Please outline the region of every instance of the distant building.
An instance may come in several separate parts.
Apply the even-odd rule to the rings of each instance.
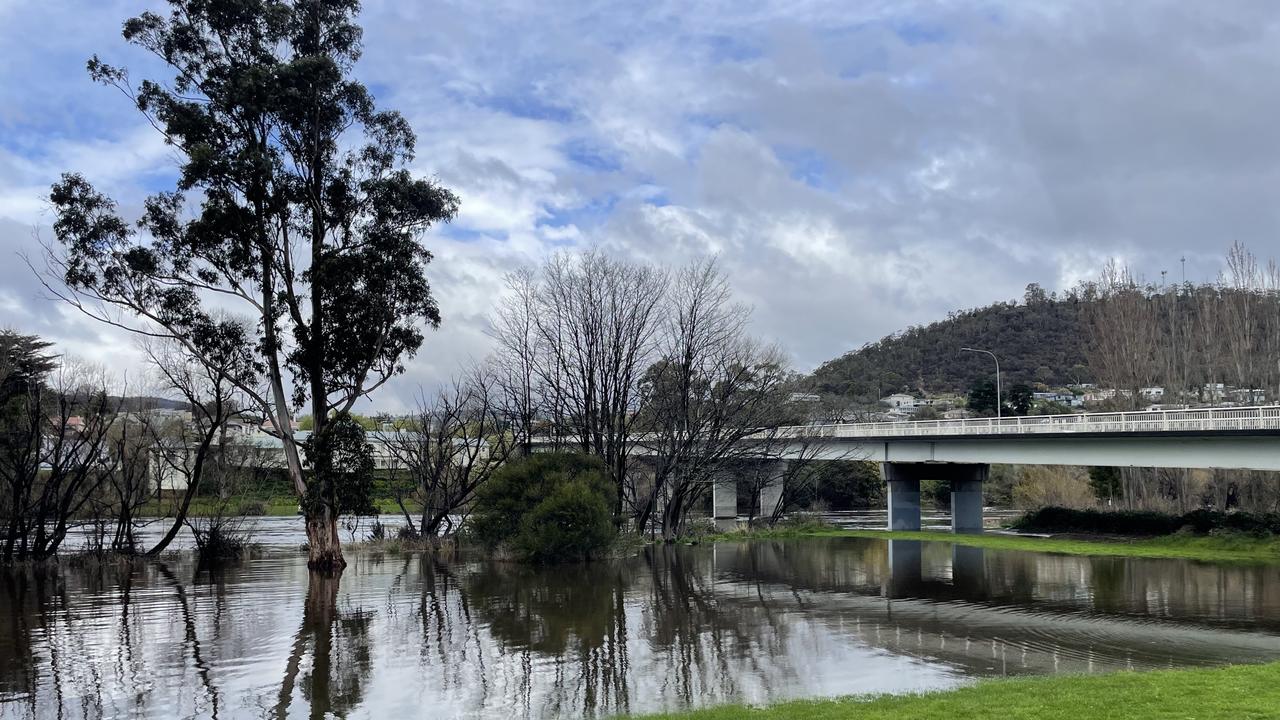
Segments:
[[[1094,388],[1084,394],[1082,399],[1086,402],[1103,402],[1115,398],[1117,394],[1117,390],[1110,388]]]
[[[1266,401],[1266,391],[1263,389],[1236,388],[1228,391],[1227,394],[1231,401],[1239,404],[1252,405],[1261,404]]]
[[[1165,395],[1165,390],[1163,387],[1155,386],[1153,387],[1145,387],[1140,389],[1140,395],[1146,400],[1153,402],[1157,402],[1162,401]]]
[[[246,421],[228,425],[228,442],[224,447],[225,457],[236,466],[243,468],[266,469],[283,469],[287,467],[282,439],[261,431],[258,424]],[[370,447],[375,468],[381,470],[405,469],[399,450],[414,444],[415,440],[424,440],[419,433],[404,431],[367,431],[365,438]],[[186,489],[186,477],[170,463],[162,461],[157,463],[156,479],[162,490],[181,491]],[[304,445],[311,431],[295,431],[293,435],[306,462]],[[483,439],[474,437],[471,441],[482,455],[488,455],[488,443]],[[453,442],[455,446],[464,445],[469,441],[457,437]],[[459,453],[454,462],[460,462],[460,456],[467,453]],[[193,448],[188,448],[187,453],[194,452]]]
[[[1082,406],[1084,402],[1083,398],[1072,393],[1066,392],[1034,392],[1033,397],[1036,401],[1050,403],[1054,403],[1071,407],[1078,407]]]
[[[792,403],[817,403],[821,401],[821,397],[819,394],[794,392],[788,396],[788,401]]]
[[[921,406],[933,404],[931,400],[923,399],[904,393],[896,393],[880,399],[880,403],[890,408],[911,410]]]

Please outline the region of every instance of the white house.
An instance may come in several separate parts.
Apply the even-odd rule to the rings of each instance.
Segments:
[[[889,407],[909,410],[922,406],[931,404],[931,401],[915,397],[905,393],[895,393],[880,399],[880,403]]]

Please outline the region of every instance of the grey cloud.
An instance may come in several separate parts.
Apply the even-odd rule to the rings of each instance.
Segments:
[[[358,69],[386,105],[403,110],[420,134],[418,170],[437,174],[464,197],[458,228],[488,234],[466,239],[442,230],[427,240],[438,256],[430,271],[446,317],[405,376],[374,400],[374,406],[403,407],[421,384],[429,389],[488,347],[482,323],[506,269],[538,260],[567,242],[597,244],[618,253],[668,265],[719,252],[741,298],[755,307],[755,332],[779,340],[803,369],[907,325],[940,319],[950,310],[1018,297],[1028,281],[1059,288],[1092,274],[1105,256],[1121,255],[1151,278],[1186,254],[1191,278],[1213,277],[1223,248],[1239,239],[1264,254],[1275,252],[1280,221],[1273,195],[1280,179],[1280,135],[1272,127],[1280,107],[1280,13],[1271,2],[1205,3],[1087,0],[1048,3],[830,2],[692,3],[406,3],[372,0],[365,2],[366,54]],[[0,100],[31,109],[0,116],[0,128],[28,128],[34,110],[56,117],[46,139],[96,148],[95,168],[134,162],[124,184],[133,195],[146,166],[165,159],[121,149],[137,125],[67,67],[76,50],[121,49],[114,30],[131,7],[116,5],[91,15],[105,30],[75,22],[69,7],[13,11],[19,28],[43,24],[66,39],[24,43],[23,66],[50,65],[47,93],[36,96],[44,81],[0,73]],[[0,152],[0,207],[19,207],[18,194],[42,185],[67,156],[45,148],[35,160],[7,143]],[[0,320],[90,340],[81,325],[62,327],[60,315],[25,295],[22,275],[0,264],[0,280],[22,304],[22,313],[0,308]],[[35,218],[13,216],[0,227],[0,248],[26,247]],[[568,149],[576,146],[597,148],[613,161],[600,168],[576,164]],[[102,127],[67,119],[81,112]]]

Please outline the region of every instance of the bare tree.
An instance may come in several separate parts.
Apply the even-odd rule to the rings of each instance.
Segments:
[[[744,440],[761,429],[778,424],[782,404],[781,391],[787,376],[785,361],[779,349],[754,341],[744,332],[749,310],[734,301],[726,278],[713,259],[692,264],[675,274],[669,288],[659,340],[659,359],[645,371],[642,386],[644,431],[639,440],[653,460],[653,480],[648,490],[627,486],[639,530],[647,527],[655,513],[660,512],[662,537],[670,539],[680,534],[686,514],[709,492],[715,473],[728,467],[746,451]]]
[[[388,434],[386,441],[388,450],[398,465],[404,468],[411,481],[412,491],[397,498],[410,530],[427,539],[454,531],[454,517],[467,509],[476,491],[525,441],[519,422],[512,422],[512,409],[504,403],[506,399],[493,368],[480,365],[427,401],[421,403],[410,430]],[[422,503],[420,522],[415,526],[405,503],[411,497]]]
[[[190,423],[178,422],[155,428],[152,434],[152,450],[157,466],[154,476],[157,493],[182,486],[182,495],[176,506],[172,523],[166,533],[146,554],[154,556],[162,553],[172,542],[186,521],[191,504],[201,488],[209,465],[226,459],[228,445],[227,420],[248,402],[237,387],[249,381],[248,377],[239,377],[231,355],[210,361],[193,358],[180,343],[152,341],[143,344],[143,350],[154,370],[161,387],[182,400],[190,408]]]
[[[747,443],[754,458],[740,463],[742,480],[753,500],[748,511],[748,521],[752,526],[760,523],[772,527],[787,513],[815,497],[818,488],[827,480],[848,469],[848,462],[865,459],[849,451],[839,451],[833,454],[828,449],[828,444],[815,442],[811,435],[789,432],[784,428],[769,428],[758,434]],[[765,503],[766,498],[777,501]]]
[[[53,368],[51,362],[27,377],[13,393],[6,392],[0,455],[0,488],[3,492],[3,546],[0,555],[5,561],[51,557],[57,552],[71,530],[83,522],[82,516],[116,469],[115,460],[109,450],[112,429],[119,416],[119,399],[113,396],[101,371],[63,357]]]
[[[104,485],[104,492],[91,500],[95,516],[114,518],[114,530],[109,547],[111,551],[126,554],[137,553],[139,543],[136,531],[146,522],[139,517],[141,509],[155,496],[156,487],[152,480],[152,441],[157,421],[150,408],[135,400],[130,407],[125,407],[119,418],[114,422],[106,447],[113,469]],[[129,402],[129,385],[121,387],[122,405]]]
[[[519,435],[523,438],[522,449],[527,456],[531,451],[534,426],[540,412],[548,400],[555,402],[556,398],[543,399],[546,373],[540,373],[540,356],[543,348],[537,322],[538,302],[538,283],[536,274],[530,268],[523,268],[507,275],[506,280],[508,294],[503,303],[499,305],[491,320],[489,333],[498,344],[493,363],[506,402]]]
[[[1116,403],[1123,407],[1134,407],[1139,400],[1141,388],[1150,384],[1156,372],[1155,355],[1157,325],[1153,311],[1153,305],[1145,288],[1134,279],[1128,268],[1110,260],[1104,267],[1097,286],[1098,294],[1097,301],[1090,304],[1089,351],[1090,366],[1100,381],[1109,384],[1117,390]]]
[[[1237,241],[1229,250],[1227,256],[1227,272],[1221,283],[1224,291],[1222,299],[1221,317],[1224,322],[1224,348],[1231,371],[1230,376],[1238,387],[1251,389],[1259,385],[1257,331],[1261,329],[1258,316],[1262,299],[1259,292],[1263,284],[1256,257]]]
[[[622,498],[638,402],[636,392],[640,373],[651,361],[667,276],[662,270],[609,258],[598,250],[558,255],[548,260],[537,272],[525,271],[508,278],[509,291],[495,315],[490,329],[500,345],[499,360],[508,394],[516,397],[513,405],[520,422],[532,433],[534,416],[540,414],[547,420],[547,433],[558,443],[602,457],[619,491],[615,515],[622,516]]]

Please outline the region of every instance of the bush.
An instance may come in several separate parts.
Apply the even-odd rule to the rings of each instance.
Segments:
[[[601,460],[585,455],[559,453],[534,455],[506,464],[477,493],[470,531],[475,539],[489,548],[508,547],[521,559],[533,562],[559,562],[585,560],[598,556],[609,547],[616,534],[611,511],[616,495]]]
[[[863,461],[840,461],[831,472],[824,473],[816,490],[817,498],[825,504],[829,509],[838,511],[882,507],[885,501],[885,483],[876,464]]]
[[[243,553],[246,547],[246,534],[232,518],[224,521],[191,526],[197,545],[197,555],[201,563],[217,563],[238,559]]]
[[[1096,503],[1094,492],[1090,485],[1088,474],[1082,467],[1032,465],[1021,467],[1011,492],[1013,506],[1022,509],[1042,507],[1073,507],[1088,508]]]
[[[798,533],[807,533],[831,530],[834,526],[826,522],[818,515],[809,513],[796,513],[783,518],[776,527],[783,530]]]
[[[1172,534],[1180,531],[1203,535],[1223,531],[1259,535],[1280,533],[1280,513],[1255,514],[1240,512],[1229,513],[1202,509],[1179,515],[1174,515],[1150,511],[1125,511],[1079,510],[1060,507],[1046,507],[1025,514],[1013,523],[1014,528],[1026,531],[1049,532],[1070,532],[1151,536]]]
[[[685,522],[681,534],[681,539],[688,541],[697,542],[720,533],[713,518],[707,517],[702,518],[691,518]]]

